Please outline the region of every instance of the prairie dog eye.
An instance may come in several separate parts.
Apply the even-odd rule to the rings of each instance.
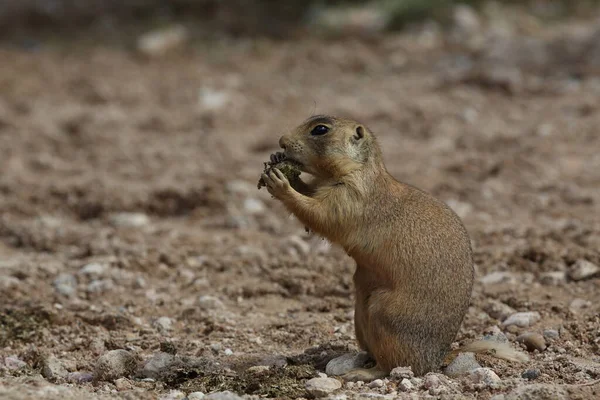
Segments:
[[[313,136],[318,136],[326,134],[330,129],[327,126],[323,125],[317,125],[311,130],[310,134]]]

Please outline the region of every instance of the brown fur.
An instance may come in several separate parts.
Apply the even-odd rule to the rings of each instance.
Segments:
[[[279,173],[266,177],[268,189],[304,224],[313,231],[342,246],[357,264],[354,280],[356,291],[355,330],[359,345],[374,357],[378,366],[373,370],[363,370],[347,379],[362,379],[383,376],[396,366],[411,366],[417,375],[424,374],[441,366],[459,329],[469,304],[474,274],[470,241],[466,230],[458,217],[449,207],[425,192],[396,180],[388,173],[376,138],[367,128],[355,121],[328,116],[317,116],[311,118],[279,140],[286,157],[300,163],[304,171],[314,176],[314,182],[290,185]],[[319,123],[331,129],[326,135],[312,136],[310,131]]]

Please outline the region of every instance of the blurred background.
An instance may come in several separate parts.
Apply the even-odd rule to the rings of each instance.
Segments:
[[[358,119],[378,134],[388,169],[396,178],[427,190],[448,203],[464,221],[473,240],[477,277],[471,307],[456,341],[465,342],[493,331],[516,343],[523,334],[537,334],[529,373],[516,364],[478,360],[511,383],[493,390],[495,395],[527,383],[522,375],[552,385],[583,383],[599,376],[600,172],[600,2],[579,0],[496,1],[410,0],[334,1],[216,0],[0,0],[0,394],[64,399],[135,390],[167,396],[171,389],[183,392],[225,390],[276,397],[306,396],[302,384],[335,355],[354,348],[352,262],[340,249],[304,232],[279,203],[255,188],[264,163],[277,148],[280,135],[314,114],[328,113]],[[90,385],[99,358],[115,349],[126,349],[144,362],[163,360],[145,369],[102,377],[103,385]],[[243,368],[260,363],[295,366],[257,377]],[[464,384],[445,387],[446,393],[491,394],[489,388]],[[500,325],[515,312],[535,312],[531,325]],[[134,375],[154,379],[146,382],[133,379]],[[73,386],[51,386],[68,380]],[[173,351],[190,359],[174,359]],[[364,389],[388,393],[384,387]],[[414,392],[426,393],[417,383]]]

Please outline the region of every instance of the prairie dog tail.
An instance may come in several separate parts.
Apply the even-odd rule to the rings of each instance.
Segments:
[[[446,359],[448,361],[453,360],[459,353],[470,352],[478,354],[487,353],[497,358],[513,362],[525,362],[529,360],[529,356],[523,352],[515,349],[508,343],[506,343],[488,340],[479,340],[467,344],[460,348],[452,351]]]

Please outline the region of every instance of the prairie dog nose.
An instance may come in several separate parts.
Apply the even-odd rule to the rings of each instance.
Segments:
[[[289,140],[284,134],[279,140],[279,144],[282,149],[286,150],[287,145],[288,147]]]

